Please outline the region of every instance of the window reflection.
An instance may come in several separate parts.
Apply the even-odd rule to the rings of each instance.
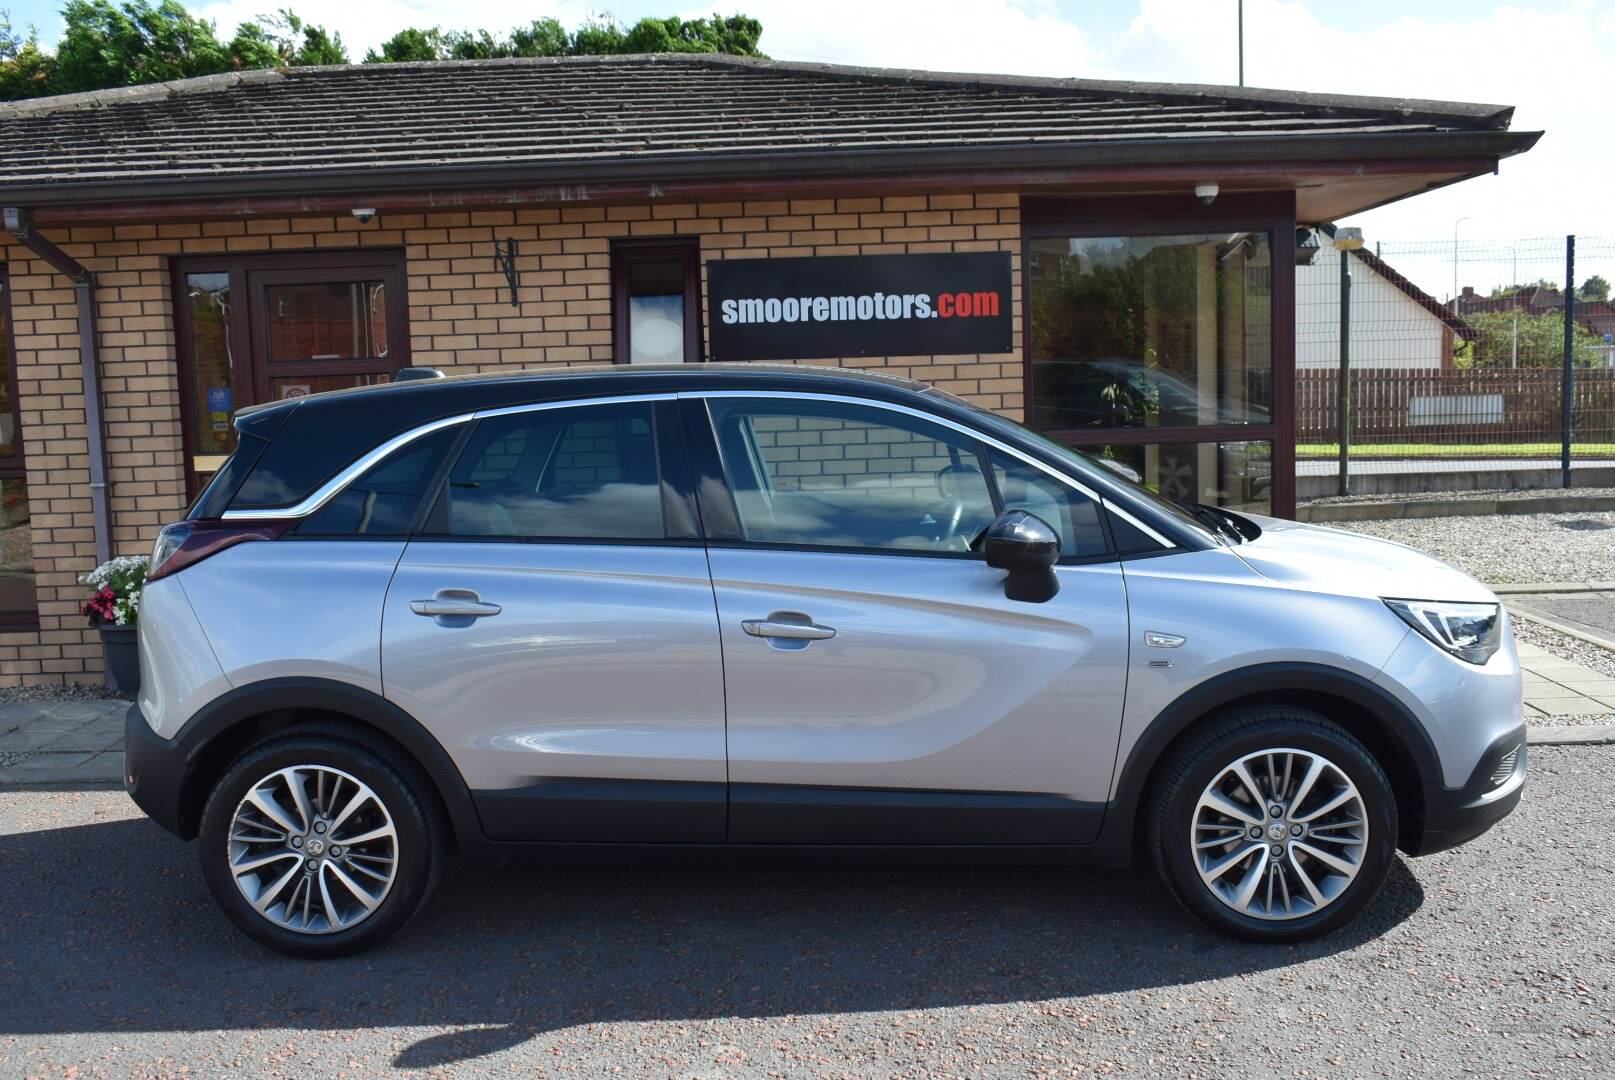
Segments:
[[[634,404],[533,412],[482,421],[453,468],[449,485],[448,532],[454,536],[533,538],[659,539],[665,536],[651,406]]]
[[[809,405],[793,407],[754,402],[712,402],[722,455],[747,540],[855,548],[968,552],[995,516],[992,499],[972,441],[919,423],[886,422],[887,414],[851,406]]]
[[[202,455],[226,455],[233,451],[236,437],[231,418],[235,408],[235,359],[232,352],[233,313],[229,273],[190,273],[185,277],[192,381],[191,389],[196,441],[194,453]]]
[[[1204,503],[1261,514],[1272,512],[1272,443],[1267,441],[1239,442],[1171,443],[1136,445],[1115,445],[1084,448],[1107,466],[1165,498],[1186,502]]]
[[[1272,312],[1270,243],[1264,233],[1231,233],[1150,237],[1038,238],[1029,243],[1028,262],[1032,310],[1032,425],[1043,431],[1271,424]]]

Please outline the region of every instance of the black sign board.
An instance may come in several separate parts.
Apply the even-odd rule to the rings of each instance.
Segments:
[[[714,260],[707,263],[709,358],[716,361],[1000,353],[1012,351],[1011,264],[1008,252]]]

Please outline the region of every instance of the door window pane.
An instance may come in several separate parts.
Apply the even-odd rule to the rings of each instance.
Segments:
[[[453,468],[438,523],[449,535],[469,537],[614,539],[658,539],[665,536],[652,410],[649,402],[523,412],[481,421]]]
[[[945,429],[876,409],[817,403],[788,404],[716,399],[711,404],[725,470],[733,487],[741,526],[747,539],[755,541],[868,549],[969,552],[996,516],[973,440]]]
[[[627,269],[628,343],[629,363],[680,363],[685,361],[685,260],[678,258],[663,259],[633,259]]]
[[[1054,528],[1061,538],[1062,557],[1091,557],[1107,554],[1108,548],[1096,503],[1078,491],[1018,459],[992,451],[988,451],[1004,510],[1024,510],[1037,516]]]
[[[311,394],[388,382],[392,380],[390,373],[369,373],[371,374],[313,375],[270,378],[269,383],[271,401],[310,396]]]
[[[1069,432],[1109,428],[1167,428],[1212,425],[1264,425],[1272,423],[1272,263],[1270,243],[1265,232],[1166,236],[1042,238],[1030,241],[1028,257],[1032,330],[1031,421],[1037,430]]]
[[[226,272],[185,274],[185,282],[191,375],[192,412],[196,420],[193,454],[209,458],[227,455],[236,447],[232,416],[236,406],[236,362],[233,354],[232,335],[235,317],[230,286],[230,275]]]
[[[423,436],[404,446],[368,470],[321,508],[298,525],[296,531],[303,535],[379,535],[394,536],[407,534],[429,485],[437,474],[444,456],[460,433],[460,425],[455,425]]]
[[[1204,503],[1261,514],[1272,513],[1272,443],[1267,441],[1120,445],[1086,448],[1113,468],[1164,497],[1178,501]]]
[[[296,284],[274,284],[265,286],[269,361],[303,361],[387,357],[389,348],[386,313],[386,288],[380,279]]]

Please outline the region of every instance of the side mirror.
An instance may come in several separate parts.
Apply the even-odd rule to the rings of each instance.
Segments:
[[[1034,603],[1046,602],[1059,592],[1059,583],[1054,568],[1060,556],[1061,541],[1054,529],[1037,516],[1022,510],[1011,510],[1000,515],[988,529],[985,542],[986,563],[989,567],[1009,571],[1005,583],[1005,596],[1012,600]]]

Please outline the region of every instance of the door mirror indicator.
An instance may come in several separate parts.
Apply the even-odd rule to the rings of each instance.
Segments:
[[[1054,568],[1060,556],[1061,538],[1050,525],[1037,516],[1022,510],[1011,510],[1000,515],[988,529],[985,542],[986,563],[989,567],[1009,571],[1004,585],[1006,598],[1020,602],[1041,603],[1052,599],[1060,587]]]

